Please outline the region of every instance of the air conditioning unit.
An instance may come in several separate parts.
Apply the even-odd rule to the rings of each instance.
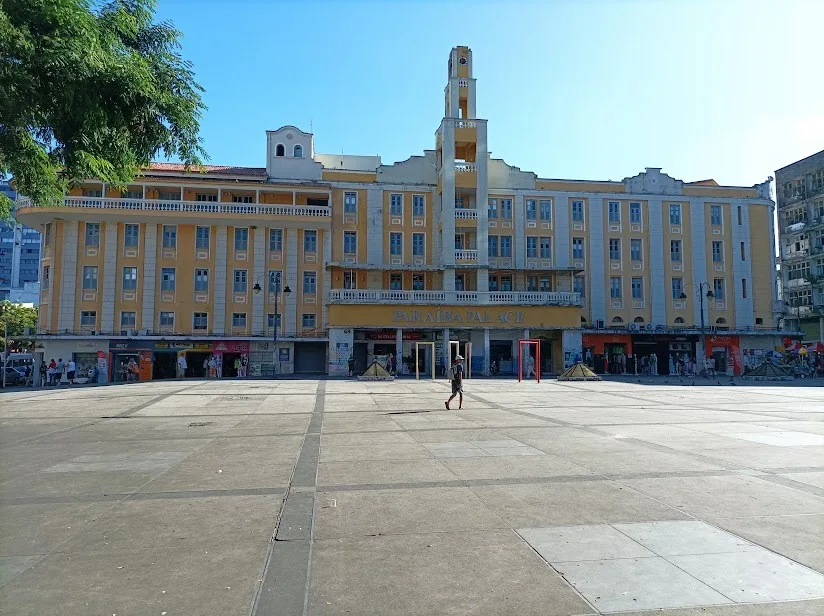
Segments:
[[[655,325],[651,323],[646,323],[648,324],[644,324],[644,330],[647,331],[654,331],[655,329]]]
[[[148,335],[148,329],[141,329],[136,332],[136,334],[138,334],[142,336],[144,336]]]
[[[605,324],[603,320],[596,320],[595,324],[596,328],[601,329],[605,327]]]
[[[639,324],[635,323],[629,323],[628,325],[628,329],[631,331],[639,331]]]

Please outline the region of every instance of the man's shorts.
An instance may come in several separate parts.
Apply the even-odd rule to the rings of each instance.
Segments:
[[[452,393],[455,394],[462,394],[462,384],[460,381],[454,380],[452,382]]]
[[[70,371],[68,372],[67,373],[67,379],[71,381],[72,379],[73,381],[75,377],[75,373],[74,371]]]

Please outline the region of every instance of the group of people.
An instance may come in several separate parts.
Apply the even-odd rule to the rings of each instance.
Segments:
[[[76,366],[75,362],[72,358],[66,363],[60,357],[56,362],[53,357],[47,366],[43,360],[39,370],[42,382],[46,383],[50,386],[60,385],[65,377],[70,387],[74,384],[76,375]]]
[[[223,356],[220,354],[214,354],[203,360],[203,372],[207,379],[223,378]],[[244,378],[249,376],[249,360],[247,355],[242,355],[235,358],[231,365],[234,370],[235,377]],[[185,377],[186,365],[185,354],[180,354],[178,358],[178,377],[181,378]]]

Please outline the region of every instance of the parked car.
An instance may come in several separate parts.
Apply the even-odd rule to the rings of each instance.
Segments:
[[[8,365],[5,369],[5,384],[8,386],[14,386],[25,382],[25,376],[17,369]],[[2,385],[2,380],[0,380],[0,385]]]

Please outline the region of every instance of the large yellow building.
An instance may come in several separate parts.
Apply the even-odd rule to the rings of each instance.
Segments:
[[[395,354],[400,371],[409,371],[416,342],[435,342],[438,364],[445,353],[444,340],[454,340],[473,357],[473,371],[512,371],[519,338],[541,339],[543,371],[558,371],[579,355],[602,370],[605,358],[625,357],[630,372],[636,359],[656,354],[659,373],[666,373],[676,357],[714,355],[720,368],[733,360],[737,371],[750,355],[776,345],[773,211],[768,182],[751,187],[721,187],[711,180],[686,184],[652,168],[619,182],[543,179],[488,155],[487,121],[476,117],[476,87],[470,49],[456,46],[450,53],[444,117],[435,134],[435,149],[388,166],[375,156],[315,154],[312,135],[289,125],[267,133],[266,167],[209,166],[187,171],[179,164],[153,163],[127,190],[115,190],[92,180],[73,189],[60,209],[19,202],[18,219],[43,231],[40,334],[46,358],[75,356],[81,367],[107,357],[110,378],[121,378],[121,366],[132,357],[146,378],[171,376],[178,352],[186,352],[189,374],[200,374],[209,355],[223,357],[223,374],[233,374],[234,359],[248,359],[250,374],[306,372],[347,373],[350,356],[359,370],[373,359]],[[427,369],[432,358],[423,346],[420,363]]]

